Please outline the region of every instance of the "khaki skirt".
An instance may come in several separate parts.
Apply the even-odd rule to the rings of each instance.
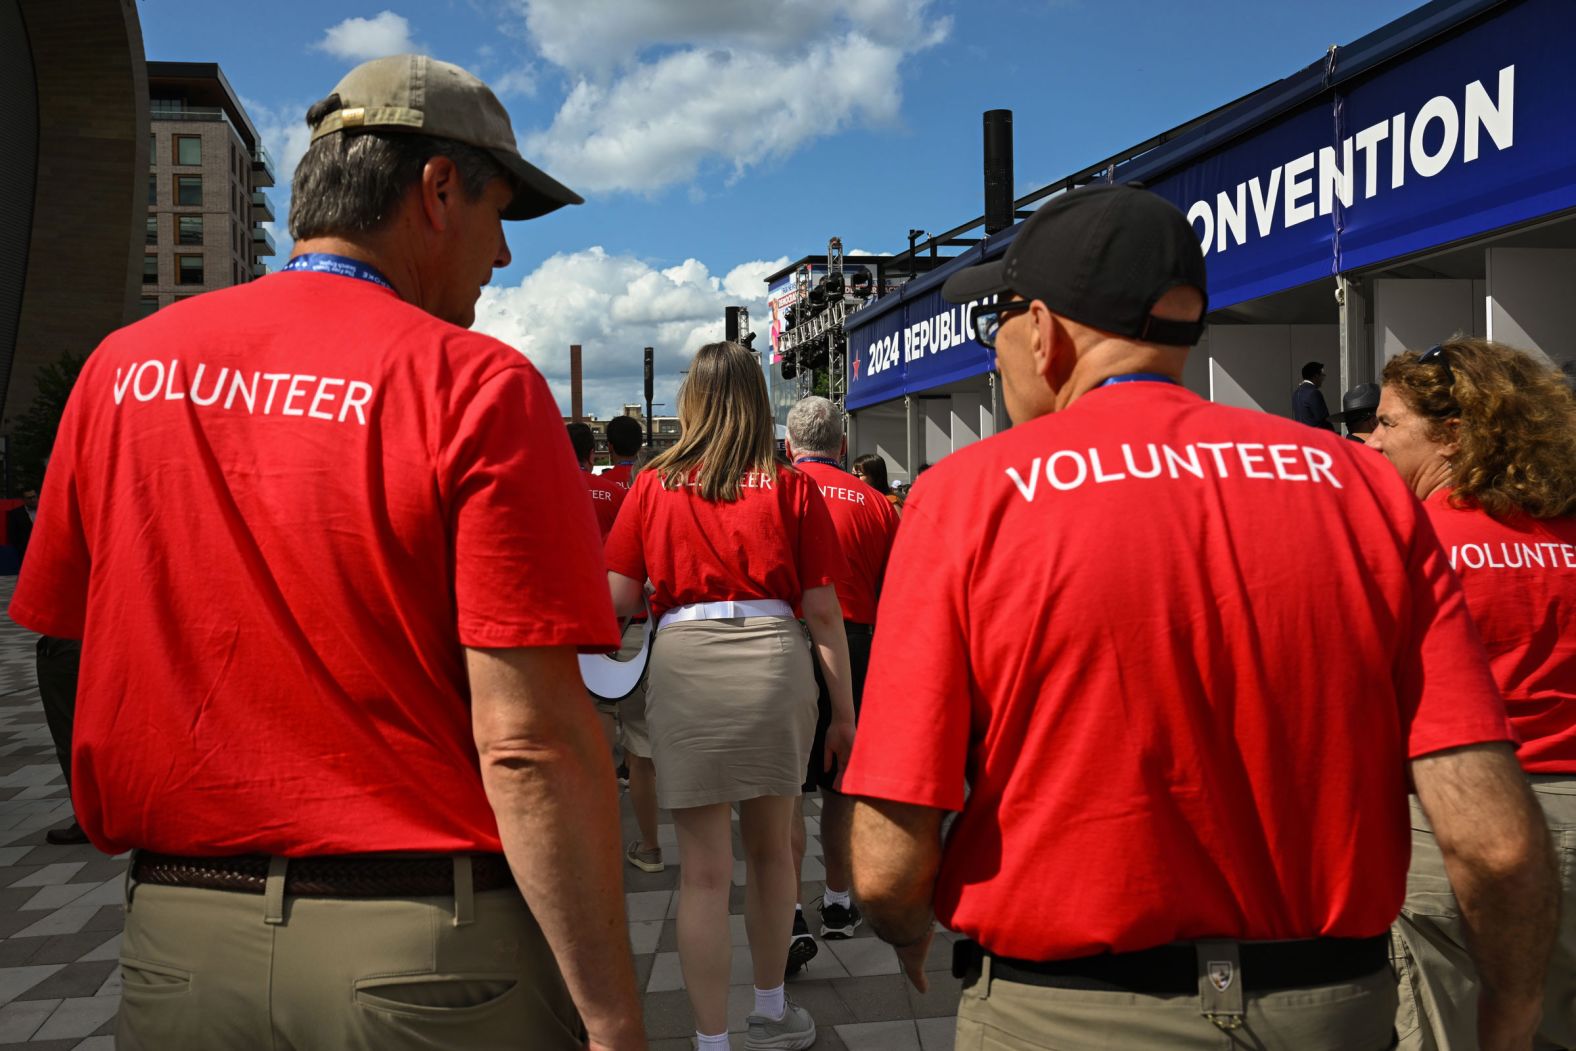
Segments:
[[[815,731],[817,692],[805,633],[796,620],[772,616],[682,622],[663,629],[652,647],[646,714],[659,805],[666,810],[740,801],[761,796],[799,794]]]

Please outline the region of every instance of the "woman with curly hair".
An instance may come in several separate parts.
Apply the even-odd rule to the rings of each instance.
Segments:
[[[1546,985],[1541,1024],[1533,1014],[1527,1033],[1536,1048],[1576,1046],[1576,400],[1558,370],[1533,356],[1487,340],[1457,337],[1421,353],[1403,353],[1385,366],[1377,427],[1367,444],[1388,456],[1422,501],[1462,584],[1521,744],[1518,756],[1549,821],[1561,863],[1563,913]],[[1407,898],[1395,930],[1403,986],[1398,1024],[1402,1049],[1478,1047],[1477,1006],[1481,990],[1466,951],[1463,919],[1448,886],[1438,845],[1413,799],[1413,854]],[[1528,944],[1526,966],[1539,964],[1538,944]]]
[[[609,582],[615,607],[625,616],[640,608],[643,583],[651,581],[650,605],[659,627],[652,646],[645,713],[659,805],[673,813],[681,864],[676,923],[679,964],[695,1017],[697,1051],[727,1048],[731,946],[728,912],[733,870],[731,811],[736,804],[746,865],[745,924],[756,990],[744,1043],[748,1051],[789,1051],[813,1045],[817,1033],[810,1013],[784,998],[785,964],[800,887],[791,848],[791,823],[815,736],[818,696],[809,650],[793,610],[801,607],[824,673],[834,712],[822,757],[824,767],[845,764],[853,741],[854,717],[847,645],[834,580],[847,573],[832,519],[812,478],[775,458],[772,412],[761,368],[753,353],[734,342],[701,346],[678,395],[681,439],[639,471],[608,541]]]

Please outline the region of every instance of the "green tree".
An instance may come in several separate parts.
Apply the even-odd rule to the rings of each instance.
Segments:
[[[85,361],[85,357],[67,352],[56,361],[42,366],[37,372],[37,393],[26,411],[15,423],[13,437],[15,477],[19,489],[42,485],[45,465],[50,455],[67,401]]]

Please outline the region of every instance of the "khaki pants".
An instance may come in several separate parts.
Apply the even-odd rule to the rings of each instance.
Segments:
[[[500,890],[442,898],[382,899],[283,898],[281,881],[278,898],[235,892],[138,884],[130,891],[121,961],[123,991],[116,1038],[119,1051],[402,1051],[409,1049],[577,1049],[583,1047],[583,1028],[542,934],[516,889]],[[281,922],[267,922],[270,909]]]
[[[1201,996],[1158,996],[1124,992],[1051,988],[990,979],[988,959],[981,963],[978,977],[966,976],[957,1021],[955,1051],[1128,1051],[1151,1048],[1172,1051],[1227,1051],[1232,1048],[1259,1051],[1377,1051],[1394,1046],[1395,979],[1387,967],[1363,979],[1317,987],[1245,995],[1241,1027],[1226,1030],[1205,1017]]]
[[[1412,856],[1405,903],[1393,930],[1392,942],[1401,984],[1397,1025],[1402,1051],[1458,1051],[1477,1048],[1477,974],[1467,951],[1459,908],[1446,876],[1441,853],[1415,796],[1412,800]],[[1528,777],[1548,820],[1563,888],[1560,930],[1545,989],[1544,1018],[1533,1047],[1539,1050],[1576,1047],[1576,778],[1564,775]]]

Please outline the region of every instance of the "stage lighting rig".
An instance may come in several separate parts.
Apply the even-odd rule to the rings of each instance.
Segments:
[[[840,237],[828,241],[826,274],[813,281],[808,265],[796,273],[794,304],[784,311],[778,349],[783,379],[799,378],[803,391],[813,389],[815,373],[825,370],[828,374],[828,389],[832,400],[841,406],[846,392],[847,342],[842,330],[845,320],[875,294],[874,280],[868,267],[859,267],[845,270],[843,246]]]

